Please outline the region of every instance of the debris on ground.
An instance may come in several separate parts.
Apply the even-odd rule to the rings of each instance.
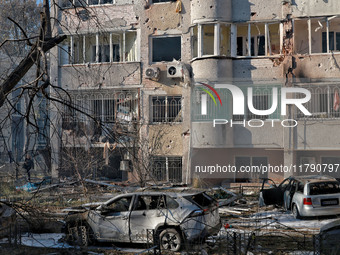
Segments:
[[[47,185],[51,184],[51,177],[47,177],[42,180],[37,182],[29,182],[21,186],[17,186],[16,188],[17,190],[21,190],[30,192],[36,190],[37,190]]]

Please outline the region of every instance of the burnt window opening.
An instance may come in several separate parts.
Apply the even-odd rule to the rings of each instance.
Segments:
[[[304,191],[304,184],[302,182],[298,182],[297,191],[298,192],[303,193]]]
[[[134,211],[149,210],[165,209],[166,207],[165,199],[164,195],[141,195],[143,196],[138,196],[137,203],[136,203]]]
[[[338,182],[319,182],[317,183],[310,183],[309,187],[310,189],[310,195],[318,195],[333,194],[340,193],[340,189],[339,184]]]
[[[181,37],[179,36],[175,36],[171,37],[156,37],[152,38],[152,62],[158,62],[165,61],[170,62],[174,60],[180,60],[181,58]]]
[[[151,116],[152,123],[171,122],[182,122],[182,97],[180,96],[156,96],[151,98],[151,100],[152,118]]]
[[[215,200],[211,197],[208,195],[204,193],[201,193],[190,196],[186,196],[185,198],[193,202],[200,207],[203,208],[209,207],[214,205]]]
[[[116,213],[124,212],[129,211],[130,205],[132,200],[132,196],[127,196],[129,197],[123,197],[108,204],[104,206],[103,205],[102,215],[106,215],[107,216]]]
[[[154,156],[151,160],[152,165],[151,178],[156,181],[166,181],[174,183],[181,183],[182,181],[182,158],[180,157],[172,157]]]

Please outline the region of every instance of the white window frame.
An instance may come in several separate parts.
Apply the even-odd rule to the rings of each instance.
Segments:
[[[61,66],[68,65],[76,64],[97,63],[113,63],[136,62],[140,62],[140,51],[138,50],[140,45],[139,41],[140,35],[140,30],[126,30],[121,33],[116,32],[112,32],[108,33],[109,37],[110,54],[109,58],[109,62],[102,62],[104,61],[99,62],[99,46],[105,44],[100,44],[99,41],[100,33],[91,34],[73,35],[69,35],[70,40],[68,45],[64,45],[63,49],[59,49],[59,63]],[[134,46],[135,56],[133,61],[128,61],[125,56],[126,46],[126,34],[132,32],[136,33],[136,41],[134,42]],[[95,61],[92,62],[93,56],[90,57],[90,61],[86,62],[86,43],[88,37],[93,35],[96,37],[95,54]],[[75,62],[74,57],[75,57],[74,52],[74,37],[82,37],[83,46],[83,50],[82,55],[83,62]],[[112,36],[115,35],[120,35],[119,45],[120,57],[120,62],[114,61],[113,43]],[[62,64],[61,61],[62,56],[62,51],[65,51],[64,46],[65,48],[69,47],[70,53],[68,64]]]
[[[243,23],[236,23],[232,24],[231,29],[231,53],[232,57],[238,57],[242,58],[247,57],[253,58],[262,57],[266,57],[278,55],[282,54],[282,49],[283,31],[283,27],[282,23],[274,22],[262,22],[257,24],[265,25],[265,33],[264,35],[260,35],[252,36],[251,33],[251,26],[257,23],[251,23],[243,24],[243,25],[247,25],[248,26],[247,30],[247,36],[238,36],[237,33],[237,25],[242,25],[242,24]],[[271,46],[270,40],[269,29],[269,25],[276,25],[274,24],[279,24],[280,32],[280,53],[278,54],[272,55],[271,49],[270,44]],[[265,55],[258,56],[257,38],[260,36],[265,36]],[[242,56],[238,55],[237,54],[237,37],[242,37],[243,39],[243,54]],[[254,50],[254,56],[251,55],[251,38],[254,37],[254,43],[255,41]]]

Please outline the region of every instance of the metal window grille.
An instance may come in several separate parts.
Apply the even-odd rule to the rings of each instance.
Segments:
[[[181,102],[181,96],[158,96],[156,97],[152,97],[151,104],[152,102],[152,121],[153,123],[164,122],[182,122],[182,114],[181,107],[182,109]]]
[[[174,183],[181,183],[182,181],[182,158],[180,157],[164,157],[156,156],[152,158],[152,177],[157,181],[166,181]]]
[[[70,92],[71,96],[71,102],[67,102],[73,106],[64,105],[63,124],[70,124],[76,122],[85,122],[92,121],[86,114],[91,116],[102,123],[105,124],[113,123],[117,121],[131,121],[138,118],[137,114],[138,112],[138,95],[137,91],[132,91],[128,90],[124,91],[118,90],[111,90],[113,91],[101,92],[73,92],[75,93]],[[76,110],[78,109],[87,114],[82,113]]]
[[[340,118],[340,107],[337,107],[336,99],[338,94],[340,98],[340,86],[333,85],[321,86],[311,86],[313,85],[307,87],[303,87],[307,89],[311,92],[311,100],[303,105],[307,108],[306,109],[313,115],[309,116],[305,116],[300,110],[296,109],[295,114],[297,118],[312,119],[319,119]],[[301,97],[301,94],[297,94],[296,97],[297,98]]]

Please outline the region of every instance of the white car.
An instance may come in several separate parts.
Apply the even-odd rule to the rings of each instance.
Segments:
[[[87,245],[92,241],[104,242],[145,243],[151,239],[160,244],[160,248],[166,250],[177,251],[181,249],[185,241],[193,241],[197,239],[203,239],[218,232],[221,227],[217,201],[203,192],[191,194],[180,193],[167,193],[154,192],[150,193],[132,193],[117,196],[100,205],[93,209],[87,208],[82,208],[69,210],[69,214],[65,220],[66,224],[66,229],[69,239],[77,242],[83,245]],[[151,229],[152,237],[148,233]]]
[[[287,210],[291,210],[295,218],[314,216],[318,216],[335,215],[340,214],[340,206],[339,202],[340,198],[340,184],[335,178],[323,175],[313,175],[309,176],[292,176],[286,179],[278,186],[270,179],[264,179],[260,194],[260,199],[259,201],[260,205],[273,205],[271,204],[282,205]],[[265,187],[265,183],[272,185],[268,188]]]

